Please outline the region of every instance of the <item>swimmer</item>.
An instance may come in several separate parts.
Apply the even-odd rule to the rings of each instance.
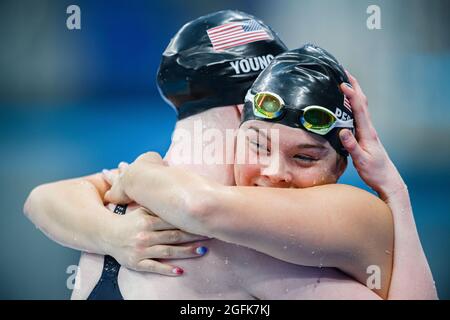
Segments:
[[[161,267],[160,265],[156,265],[155,263],[156,267],[153,267],[152,270],[146,270],[149,271],[156,271],[158,270],[157,267]],[[110,217],[112,221],[112,216],[110,215],[106,218],[106,214],[103,221],[104,222],[108,221],[105,219],[110,219]],[[188,292],[190,291],[187,289],[186,288],[187,292],[182,293],[186,296],[190,296],[187,294],[192,294],[192,292]],[[122,219],[120,223],[125,222],[124,219],[127,216],[122,216],[124,217],[116,217]],[[226,283],[228,283],[228,281],[224,281],[226,282],[225,285],[223,288],[223,289],[225,292],[227,287]],[[90,216],[91,222],[96,222],[95,221],[96,218],[94,218],[91,216],[91,218]],[[131,218],[136,218],[140,215],[136,214],[135,216],[130,218],[129,220],[133,219]],[[151,282],[149,284],[150,289],[149,287],[147,290],[148,292],[149,288],[151,291],[152,287]],[[208,288],[210,289],[207,289],[208,293],[211,293],[212,288]],[[160,297],[157,292],[152,293],[154,294],[153,297],[155,296],[155,295]],[[218,295],[220,294],[217,294],[216,297],[218,296],[221,297],[225,298],[225,294],[224,294],[221,296]],[[326,286],[324,285],[322,285],[321,287],[322,291]],[[136,276],[133,272],[129,272],[131,273],[131,276],[135,275]],[[218,290],[222,290],[219,285],[219,288],[215,288]],[[101,250],[97,253],[104,253]],[[202,279],[205,280],[207,284],[208,283],[207,279]],[[196,263],[201,260],[197,260],[195,261]],[[89,192],[93,191],[94,190],[90,189]],[[315,298],[321,297],[319,296],[315,296]],[[243,264],[247,263],[244,260]],[[157,275],[150,275],[154,277]],[[155,220],[154,217],[151,218],[154,220]],[[126,233],[124,233],[120,235],[124,235]],[[69,226],[69,228],[72,227],[74,226]],[[209,257],[207,256],[206,256],[205,259]],[[99,210],[95,211],[93,212],[99,212],[97,211]],[[127,271],[127,269],[123,269],[126,271]],[[72,184],[71,187],[74,187]],[[74,212],[75,212],[75,210],[71,211]],[[79,214],[79,211],[76,213]],[[227,261],[225,258],[224,262],[225,261]],[[92,219],[94,219],[94,221],[92,221]],[[83,226],[81,227],[85,227],[87,226]],[[219,261],[222,262],[223,261],[222,260]],[[348,279],[346,282],[348,283]],[[77,205],[79,206],[78,202]],[[167,267],[166,269],[163,270],[167,270]],[[306,294],[305,296],[302,297],[306,297]],[[356,294],[355,296],[352,297],[356,297]],[[210,110],[211,111],[215,109]],[[69,189],[70,188],[66,189],[69,190]],[[59,194],[62,195],[62,193]],[[71,197],[67,198],[70,199],[70,198]],[[86,210],[86,208],[83,209]],[[62,239],[61,242],[63,242]],[[215,260],[211,261],[214,262],[214,261]],[[212,281],[211,278],[210,281]],[[138,294],[138,292],[135,293]],[[213,297],[215,296],[213,295],[212,295]],[[221,108],[217,109],[218,110]],[[56,190],[51,190],[54,191]],[[118,218],[117,221],[119,220]],[[87,219],[86,222],[88,221]],[[325,275],[326,277],[326,272]],[[135,290],[138,291],[140,290]],[[342,290],[341,293],[343,292]],[[143,297],[145,296],[140,296]],[[349,297],[351,296],[346,296]],[[81,194],[80,192],[79,194]],[[67,200],[66,198],[65,200]],[[76,202],[75,200],[74,202]],[[31,209],[30,211],[32,211]],[[148,218],[147,220],[149,220]],[[148,261],[147,259],[146,261]],[[274,269],[276,269],[275,267]],[[160,277],[159,279],[161,279]],[[166,279],[165,277],[164,279]],[[178,277],[177,279],[179,279]],[[225,280],[227,280],[226,278]],[[312,298],[314,298],[313,296]],[[78,200],[79,202],[79,199]],[[142,216],[142,213],[141,214]],[[95,235],[94,236],[95,238]],[[69,240],[70,242],[70,239]],[[218,282],[217,283],[218,285]],[[139,296],[138,297],[139,299]]]
[[[363,282],[368,275],[358,275],[359,255],[363,256],[362,270],[369,266],[377,266],[390,275],[391,252],[387,239],[391,231],[388,223],[382,224],[376,220],[384,218],[375,212],[383,207],[373,209],[368,196],[366,203],[354,203],[365,196],[349,189],[356,197],[346,197],[346,191],[342,192],[342,186],[332,185],[300,190],[274,190],[273,187],[306,188],[322,164],[311,164],[311,160],[297,168],[289,163],[289,158],[298,151],[298,144],[304,143],[310,145],[322,143],[315,161],[326,163],[329,155],[342,151],[334,136],[330,135],[332,126],[314,127],[313,119],[327,119],[321,112],[330,112],[319,108],[305,108],[305,106],[337,106],[336,102],[329,104],[333,95],[324,96],[322,92],[333,92],[332,88],[325,89],[327,81],[320,78],[325,74],[331,79],[337,79],[343,75],[324,72],[322,66],[315,61],[317,54],[308,55],[313,51],[322,49],[310,46],[279,55],[274,61],[258,78],[247,97],[241,134],[247,139],[239,139],[237,147],[270,155],[270,145],[259,145],[254,132],[269,127],[280,129],[280,137],[282,141],[280,170],[270,175],[264,174],[268,168],[245,166],[235,168],[236,185],[245,186],[257,185],[264,188],[249,188],[223,187],[211,181],[174,168],[163,167],[161,159],[152,153],[141,156],[132,166],[123,168],[120,175],[112,178],[113,187],[106,195],[106,199],[126,202],[133,199],[156,213],[163,212],[160,216],[180,228],[196,233],[249,247],[288,262],[315,267],[337,267]],[[375,188],[383,186],[378,192],[384,199],[395,197],[395,192],[403,192],[404,185],[394,166],[385,153],[379,140],[374,140],[375,149],[379,154],[378,159],[384,175],[368,176],[361,164],[362,148],[355,154],[355,140],[352,148],[347,142],[348,147],[353,153],[358,170],[366,181]],[[421,293],[417,292],[417,286],[395,280],[402,288],[395,288],[390,298],[416,297],[433,299],[437,297],[425,258],[425,268],[402,262],[402,266],[407,266],[424,281],[419,280]],[[355,104],[364,105],[364,96],[355,79],[351,77],[352,88],[342,88]],[[415,252],[404,256],[424,258],[419,240],[409,240]],[[364,111],[358,118],[367,126],[366,130],[357,134],[364,136],[374,130]],[[352,234],[358,223],[367,224],[367,230],[361,234]],[[414,288],[416,292],[399,294],[399,289]],[[353,214],[358,215],[354,225],[346,225]],[[349,126],[348,118],[333,126]],[[328,197],[326,203],[320,203],[327,193],[335,197]],[[376,227],[380,227],[378,238],[373,238]],[[322,141],[313,137],[311,133],[325,137]],[[377,257],[376,248],[384,241],[385,247],[381,246]],[[325,61],[330,56],[323,52],[321,56]],[[255,147],[240,145],[242,141]],[[361,206],[358,211],[353,211],[355,206]],[[415,226],[408,223],[411,232]],[[354,245],[359,236],[360,245]],[[306,115],[311,110],[316,112],[312,115]],[[388,296],[380,290],[379,294]],[[336,152],[330,152],[333,147]]]

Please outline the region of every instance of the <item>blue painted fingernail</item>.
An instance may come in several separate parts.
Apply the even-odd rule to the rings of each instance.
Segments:
[[[202,247],[197,247],[195,251],[198,255],[203,255],[207,253],[208,249],[207,247],[201,246]]]

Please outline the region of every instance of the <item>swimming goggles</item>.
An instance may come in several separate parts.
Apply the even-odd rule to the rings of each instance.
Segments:
[[[301,110],[299,110],[301,114],[297,121],[308,131],[321,135],[325,135],[333,129],[337,127],[342,128],[353,128],[353,120],[341,120],[331,111],[323,107],[315,105],[311,105]],[[249,90],[246,96],[246,101],[251,101],[253,106],[253,112],[256,117],[267,119],[276,119],[281,117],[286,109],[283,99],[277,94],[269,92],[260,92],[253,95]]]

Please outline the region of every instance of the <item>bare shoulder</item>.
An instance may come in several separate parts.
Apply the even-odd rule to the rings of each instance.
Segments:
[[[389,206],[377,196],[363,189],[349,185],[343,184],[330,184],[311,188],[315,193],[322,198],[326,195],[330,195],[326,198],[333,203],[338,203],[348,210],[348,212],[354,212],[361,215],[374,216],[391,219],[391,212]]]
[[[341,184],[330,184],[311,188],[305,191],[305,197],[310,197],[314,198],[316,202],[320,203],[323,210],[331,227],[338,229],[347,236],[340,238],[342,247],[352,248],[356,251],[360,251],[362,247],[370,247],[371,251],[379,249],[384,255],[386,250],[391,251],[393,246],[393,240],[394,234],[392,213],[388,205],[383,201],[373,194],[365,190],[353,186]]]

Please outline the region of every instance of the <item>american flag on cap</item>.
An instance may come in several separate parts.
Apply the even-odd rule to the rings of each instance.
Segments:
[[[262,40],[270,40],[272,38],[260,24],[252,19],[248,21],[227,23],[207,30],[207,33],[215,51],[222,51],[234,47]]]
[[[352,111],[351,105],[349,100],[345,94],[344,96],[344,107],[345,107],[350,111]]]

